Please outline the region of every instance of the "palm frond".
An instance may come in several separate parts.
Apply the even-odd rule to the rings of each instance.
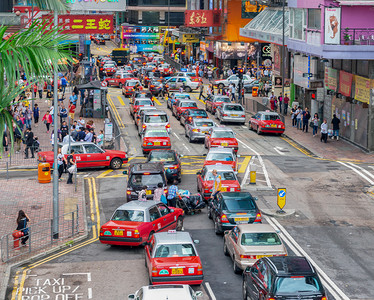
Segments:
[[[69,5],[66,2],[66,0],[31,0],[30,2],[35,6],[36,6],[41,9],[44,10],[56,11],[60,13],[64,13],[69,9]]]

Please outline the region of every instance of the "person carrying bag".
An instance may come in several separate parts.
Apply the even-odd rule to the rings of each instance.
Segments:
[[[69,175],[67,182],[67,184],[73,184],[72,178],[74,173],[78,172],[77,171],[76,163],[73,156],[74,154],[74,150],[71,150],[71,151],[67,158],[67,168]]]

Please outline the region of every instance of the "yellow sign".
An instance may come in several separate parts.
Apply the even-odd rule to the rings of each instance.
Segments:
[[[197,35],[195,34],[183,34],[182,39],[182,43],[198,43],[199,41],[199,39]]]
[[[355,75],[355,94],[354,99],[365,103],[369,103],[370,97],[370,79]]]
[[[277,195],[277,204],[281,210],[282,210],[286,203],[286,188],[278,188]]]

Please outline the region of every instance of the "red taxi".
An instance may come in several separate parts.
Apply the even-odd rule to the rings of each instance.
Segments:
[[[281,135],[285,130],[285,125],[281,120],[281,118],[278,113],[274,112],[266,111],[260,111],[250,118],[249,123],[249,128],[252,130],[256,130],[258,134],[265,133],[275,133]]]
[[[134,117],[140,107],[147,106],[154,106],[153,102],[151,99],[145,98],[137,98],[139,99],[135,99],[130,105],[130,114]]]
[[[128,73],[118,73],[120,74],[115,74],[111,77],[109,77],[105,78],[105,80],[108,84],[108,86],[115,86],[121,88],[125,84],[126,80],[130,79],[137,80],[137,78],[134,78],[132,74]]]
[[[112,76],[115,72],[116,74],[117,68],[117,67],[115,63],[113,63],[107,62],[109,63],[105,63],[103,67],[103,70],[107,77],[108,76]]]
[[[150,284],[162,284],[166,283],[181,284],[200,285],[203,281],[203,270],[201,261],[191,237],[188,232],[178,232],[171,230],[167,232],[155,233],[145,247],[145,258]]]
[[[174,229],[181,230],[183,226],[183,221],[184,213],[182,209],[176,208],[170,208],[162,203],[157,203],[151,200],[145,201],[140,201],[136,200],[124,204],[117,208],[109,221],[101,226],[100,231],[99,239],[101,243],[113,245],[136,246],[144,244],[149,241],[153,233]]]
[[[226,165],[231,166],[234,171],[237,171],[238,165],[238,157],[240,157],[240,155],[235,155],[235,154],[232,148],[227,148],[213,147],[215,148],[211,148],[206,156],[203,166],[203,168],[208,165]]]
[[[206,110],[211,112],[214,115],[218,107],[221,107],[223,103],[231,103],[230,99],[228,96],[218,95],[212,95],[214,96],[207,97],[205,100]]]
[[[214,182],[214,176],[212,173],[215,168],[217,170],[217,174],[221,177],[221,181],[222,187],[221,192],[236,192],[241,191],[241,187],[237,177],[231,166],[223,165],[208,165],[203,168],[201,172],[197,172],[197,188],[198,192],[202,195],[205,200],[209,200],[211,195]]]
[[[187,100],[177,100],[177,104],[172,107],[173,115],[179,120],[182,113],[187,110],[190,109],[198,109],[197,103],[195,101]]]
[[[171,149],[171,142],[169,134],[166,128],[164,127],[150,127],[152,128],[148,128],[143,132],[142,137],[142,148],[143,154],[149,153],[151,150],[158,149]]]
[[[130,97],[135,90],[134,86],[135,87],[138,83],[138,88],[139,90],[143,90],[143,88],[140,81],[136,78],[128,78],[124,84],[123,83],[122,90],[122,95],[124,95],[128,97]]]
[[[206,135],[204,144],[206,148],[210,149],[214,147],[223,147],[232,148],[236,154],[238,150],[238,142],[235,136],[235,134],[230,128],[226,127],[217,127],[219,126],[215,127],[210,130],[210,134]]]

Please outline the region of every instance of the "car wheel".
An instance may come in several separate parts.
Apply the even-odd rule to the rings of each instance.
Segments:
[[[239,274],[243,271],[237,266],[235,259],[235,255],[233,258],[233,269],[235,274]]]
[[[223,85],[225,84],[221,83],[217,86],[221,89],[225,86]]]
[[[193,139],[192,141],[191,136],[188,137],[189,143],[193,143]]]
[[[226,240],[224,239],[223,251],[225,256],[229,256],[229,253],[227,247]]]
[[[185,92],[189,93],[193,90],[189,87],[185,87],[184,91],[185,89]]]
[[[211,219],[212,219],[212,214],[210,209],[209,208],[208,206],[208,218]]]
[[[260,128],[261,127],[257,126],[257,134],[260,135],[261,133]]]
[[[117,169],[120,169],[122,165],[122,160],[119,158],[114,158],[111,160],[110,167],[115,170]]]
[[[121,83],[119,83],[119,88],[122,89],[123,84]]]
[[[183,227],[183,221],[182,217],[178,217],[177,221],[176,230],[177,231],[182,231]]]
[[[243,279],[242,289],[243,299],[244,300],[251,300],[251,299],[247,293],[246,284],[245,279]]]
[[[220,235],[222,233],[219,228],[218,225],[218,223],[215,219],[214,223],[214,227],[215,233],[216,235]]]

